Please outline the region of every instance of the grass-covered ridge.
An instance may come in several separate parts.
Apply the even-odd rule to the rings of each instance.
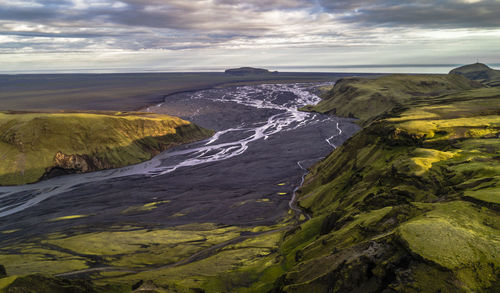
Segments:
[[[201,139],[210,136],[211,132],[182,119],[166,115],[143,113],[97,112],[83,112],[73,113],[69,112],[53,113],[0,112],[0,157],[2,161],[0,168],[0,185],[12,185],[36,182],[45,176],[51,176],[67,172],[83,172],[120,167],[141,162],[149,159],[154,155],[172,146]]]
[[[313,167],[300,191],[299,204],[313,216],[294,233],[285,238],[281,250],[284,256],[287,271],[274,286],[277,291],[288,292],[379,292],[383,290],[409,292],[498,292],[500,288],[500,213],[500,89],[481,87],[469,82],[470,86],[458,87],[433,95],[425,94],[427,84],[441,84],[443,80],[455,80],[456,76],[415,76],[424,89],[415,88],[413,96],[402,96],[391,106],[383,101],[386,110],[352,107],[364,123],[366,127],[325,159]],[[353,89],[365,84],[404,84],[413,77],[396,75],[374,80],[356,80],[337,85],[325,101],[335,101],[347,107],[359,96],[348,97],[340,88]],[[335,104],[324,103],[317,106],[325,112],[331,111]],[[460,76],[460,84],[467,85]]]
[[[376,79],[358,78],[348,78],[339,80],[331,90],[325,94],[323,101],[314,106],[305,107],[305,110],[334,114],[338,116],[351,117],[355,117],[360,119],[364,122],[394,108],[405,104],[411,101],[415,97],[429,97],[438,96],[443,94],[481,87],[481,85],[459,75],[407,75],[400,74],[381,77]]]

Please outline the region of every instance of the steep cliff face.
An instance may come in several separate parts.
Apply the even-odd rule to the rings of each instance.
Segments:
[[[481,88],[434,96],[416,95],[411,98],[399,100],[397,105],[380,115],[378,111],[363,115],[366,127],[326,158],[313,167],[300,191],[298,204],[312,215],[312,219],[284,238],[281,248],[287,273],[276,281],[274,292],[498,292],[500,288],[500,212],[500,101],[500,90],[493,88]],[[331,100],[341,101],[352,88],[346,80],[332,92]],[[440,83],[443,78],[428,77],[422,85]],[[366,81],[354,80],[354,85],[364,84]],[[374,79],[365,83],[374,84],[380,82]],[[402,82],[397,77],[394,83]]]
[[[182,119],[166,115],[138,113],[0,113],[0,157],[3,161],[0,167],[0,185],[12,185],[36,182],[40,179],[67,173],[79,173],[120,167],[141,162],[149,159],[154,155],[172,146],[205,138],[213,133]]]

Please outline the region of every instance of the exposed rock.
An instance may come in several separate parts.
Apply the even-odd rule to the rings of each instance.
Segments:
[[[95,169],[89,166],[89,161],[90,161],[88,156],[76,155],[66,155],[61,152],[57,152],[54,158],[55,168],[59,168],[67,170],[73,170],[76,172],[87,172]]]

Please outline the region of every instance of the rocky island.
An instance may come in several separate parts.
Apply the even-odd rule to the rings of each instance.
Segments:
[[[224,70],[226,74],[235,75],[255,75],[268,74],[273,73],[266,69],[265,69],[249,67],[242,67],[238,68]]]

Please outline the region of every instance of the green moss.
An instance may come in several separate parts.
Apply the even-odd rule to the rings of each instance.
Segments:
[[[118,255],[134,253],[138,253],[142,250],[148,252],[150,249],[141,249],[141,246],[151,246],[160,248],[157,246],[175,246],[184,243],[194,243],[199,242],[199,244],[210,245],[225,241],[235,237],[239,235],[239,229],[235,227],[206,230],[189,230],[179,229],[175,230],[171,229],[159,230],[140,230],[109,232],[104,232],[85,234],[69,237],[60,236],[60,238],[47,240],[42,242],[54,245],[83,254],[96,255]],[[204,245],[198,245],[200,250]]]
[[[470,203],[457,201],[443,204],[433,204],[433,210],[402,225],[399,229],[401,237],[411,251],[434,263],[451,270],[456,271],[457,277],[472,290],[490,286],[497,278],[495,271],[500,267],[500,260],[498,256],[500,252],[500,238],[498,232],[500,228],[500,218],[496,213],[486,209],[480,209]]]
[[[470,190],[464,192],[465,196],[466,196],[482,201],[490,203],[499,204],[500,204],[500,188],[497,186],[496,186],[486,189],[474,190],[470,191]],[[496,181],[496,183],[500,181],[498,177]]]
[[[189,292],[189,288],[202,288],[208,292],[260,292],[265,289],[271,288],[275,278],[283,272],[277,261],[275,253],[282,233],[277,232],[253,237],[236,244],[227,246],[212,256],[185,265],[161,268],[127,276],[106,278],[103,283],[113,283],[132,284],[140,280],[154,280],[155,284],[182,292]]]
[[[8,273],[14,275],[24,275],[32,273],[38,273],[42,272],[46,274],[56,274],[79,270],[88,268],[85,259],[68,254],[61,253],[56,251],[50,251],[46,250],[40,251],[35,251],[25,250],[27,251],[22,251],[17,254],[5,254],[4,252],[0,252],[0,261],[5,267]]]
[[[51,219],[50,221],[55,221],[68,220],[82,218],[88,217],[88,215],[70,215],[68,216],[64,216]]]

